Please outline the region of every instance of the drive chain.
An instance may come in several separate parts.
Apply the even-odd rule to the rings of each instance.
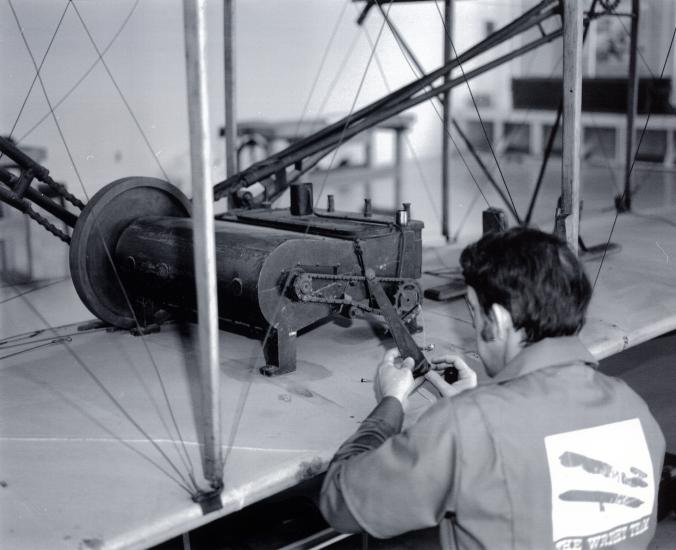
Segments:
[[[333,305],[348,305],[359,309],[368,313],[379,310],[368,305],[356,302],[350,297],[346,298],[332,298],[319,295],[304,294],[298,298],[305,303],[323,303]],[[346,275],[330,274],[308,273],[303,273],[302,276],[311,279],[318,279],[331,281],[366,282],[366,277],[359,275]],[[408,282],[416,282],[411,279],[396,277],[378,277],[378,281],[382,283],[397,283],[402,285]]]
[[[37,212],[28,204],[24,213],[34,220],[48,231],[61,240],[69,245],[71,241],[70,236],[69,236],[49,221],[43,216]]]

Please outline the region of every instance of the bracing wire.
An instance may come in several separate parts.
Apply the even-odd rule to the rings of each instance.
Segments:
[[[488,145],[504,186],[510,201],[514,212],[518,212],[508,185],[490,139],[487,132],[476,101],[470,85],[465,73],[462,63],[457,63],[462,74],[479,121],[486,141]],[[450,29],[447,28],[443,15],[439,6],[438,0],[433,0],[440,17],[444,31],[456,58],[458,57],[457,51],[451,36]]]
[[[656,77],[652,69],[645,58],[642,51],[639,46],[636,51],[639,58],[650,75],[651,79],[654,81],[658,80],[658,77]],[[626,26],[623,20],[623,16],[617,13],[616,8],[611,7],[610,12],[617,20],[621,26],[625,34],[631,39],[631,32]],[[631,190],[632,194],[637,192],[641,185],[638,185]]]
[[[414,161],[415,166],[431,205],[433,213],[438,223],[441,223],[441,217],[437,207],[436,201],[432,194],[417,153],[407,133],[405,135],[405,141]],[[376,53],[375,59],[376,65],[386,88],[389,93],[391,87],[379,58]],[[372,39],[366,27],[362,26],[363,31],[372,49],[373,45]],[[355,4],[355,9],[359,11],[356,5]]]
[[[432,210],[438,222],[440,222],[440,215],[435,207],[436,202],[433,198],[419,160],[415,150],[408,135],[406,135],[406,142],[408,147],[411,152],[414,162],[424,188],[432,205]],[[481,196],[489,207],[490,204],[485,194],[479,185],[478,181],[449,129],[445,128],[444,130],[453,144],[458,155],[474,183],[477,189],[478,193],[475,197]],[[424,71],[418,65],[415,61],[410,59],[398,34],[393,27],[388,18],[386,18],[388,26],[405,60],[415,77],[422,75]],[[436,115],[443,124],[443,118],[434,102],[434,100],[430,98],[430,104],[435,111]],[[377,64],[382,77],[386,85],[389,89],[384,71],[376,56]],[[475,205],[477,200],[473,199],[467,211],[467,215]],[[452,240],[457,240],[458,235],[462,227],[460,226]],[[377,4],[384,17],[386,15],[382,9],[381,5]],[[364,28],[367,37],[371,43],[369,32]],[[443,265],[445,263],[437,252],[437,255]]]
[[[417,61],[407,49],[390,21],[386,18],[391,32],[403,56],[414,76],[418,77],[424,73],[423,69],[419,65]],[[489,207],[490,205],[477,180],[469,166],[451,133],[449,128],[444,128],[445,133],[447,134],[453,144],[455,149],[472,179],[479,192],[482,196]],[[443,124],[443,118],[435,103],[431,99],[430,103],[434,110],[437,116]],[[524,115],[521,124],[525,122],[530,112],[529,108]],[[519,216],[515,209],[513,213],[519,223]],[[552,74],[560,62],[560,58],[552,70]],[[381,6],[378,3],[381,13],[385,16]],[[506,200],[506,197],[502,196],[503,200],[510,206]],[[513,200],[511,206],[513,207]]]
[[[101,60],[97,58],[82,75],[60,99],[53,104],[54,112],[63,104],[91,73]],[[125,17],[115,33],[102,51],[102,56],[104,56],[114,44],[128,23],[139,4],[140,0],[136,0]],[[19,143],[23,141],[47,119],[53,114],[51,112],[47,112],[17,140]]]
[[[67,342],[66,339],[61,339],[59,343],[64,347],[77,363],[88,375],[92,380],[122,414],[151,444],[156,450],[166,461],[174,471],[181,481],[179,485],[190,494],[189,483],[180,470],[174,464],[163,449],[159,445],[150,435],[128,412],[94,372],[79,356]],[[57,339],[61,337],[58,333],[28,298],[25,295],[20,297],[38,319],[50,330],[56,335]]]
[[[70,149],[66,141],[60,124],[54,112],[53,107],[42,78],[37,62],[28,42],[21,24],[13,4],[11,0],[7,0],[25,46],[33,64],[35,71],[46,101],[58,132],[77,178],[84,189],[83,180],[77,167]]]
[[[159,369],[150,351],[133,308],[130,300],[118,273],[107,245],[101,235],[98,233],[119,286],[141,336],[142,341],[158,378],[169,413],[180,440],[183,450],[183,455],[179,450],[178,455],[190,472],[189,476],[196,490],[198,490],[194,477],[194,468],[181,433],[163,381],[160,374]],[[89,198],[85,187],[59,124],[48,96],[45,86],[30,48],[11,0],[8,0],[21,34],[22,38],[37,71],[37,76],[62,140],[85,196]],[[105,64],[101,52],[96,48],[100,61]],[[160,415],[161,420],[167,430],[171,434],[164,421],[164,417]],[[80,19],[88,34],[84,20]],[[94,39],[89,35],[95,47]],[[77,7],[73,4],[74,8],[78,14]],[[109,71],[112,80],[115,81]],[[98,225],[96,231],[99,232]],[[120,92],[119,87],[115,86]]]
[[[344,4],[333,28],[321,59],[320,64],[301,112],[301,114],[296,125],[294,135],[297,136],[307,113],[317,85],[331,49],[347,7],[351,0],[345,0]]]
[[[600,135],[599,128],[594,119],[593,113],[590,113],[591,119],[592,119],[593,129],[596,134],[598,146],[599,150],[600,150],[606,164],[606,166],[611,177],[611,181],[613,186],[618,193],[622,190],[621,189],[617,181],[615,170],[613,168],[612,163],[610,159],[610,155],[607,150]]]
[[[389,19],[382,9],[381,5],[377,3],[381,13],[386,20],[389,28],[405,60],[414,76],[418,77],[424,73],[423,69],[419,65],[415,58],[411,59],[412,53],[407,51],[401,41],[399,34],[395,30]],[[454,146],[456,151],[472,179],[478,191],[488,206],[491,206],[486,197],[470,167],[448,128],[443,128],[450,139]],[[406,140],[414,159],[426,192],[430,197],[430,192],[421,168],[415,151],[407,135]],[[430,104],[443,125],[443,118],[433,99],[430,99]],[[479,195],[475,195],[468,208],[465,217],[467,217],[474,206]],[[453,240],[457,239],[464,223],[464,219],[455,233]],[[441,257],[437,249],[434,250],[441,264],[445,265],[445,261]],[[387,86],[387,81],[380,63],[378,63],[379,68],[384,81]],[[437,221],[439,221],[439,213],[433,208]],[[530,111],[529,109],[525,114],[522,122],[525,121]],[[370,37],[365,29],[366,34],[370,42]]]
[[[21,117],[30,96],[38,79],[38,76],[49,53],[60,28],[70,5],[70,0],[66,0],[66,4],[49,42],[44,54],[36,71],[36,73],[31,83],[19,110],[11,129],[9,133],[9,138],[11,139]],[[0,159],[5,153],[0,152]]]
[[[53,386],[37,379],[24,371],[23,375],[29,380],[55,394],[61,399],[75,409],[108,434],[116,441],[141,458],[153,466],[190,495],[192,494],[188,487],[174,475],[158,462],[135,446],[130,443],[135,442],[145,442],[145,440],[126,440],[118,435],[68,395],[60,391]]]
[[[139,132],[141,136],[166,181],[170,181],[169,177],[161,163],[157,155],[139,121],[113,75],[99,48],[75,3],[73,3],[73,7],[77,16],[89,39],[101,63],[108,75]]]
[[[370,54],[352,103],[338,144],[334,149],[329,168],[333,165],[337,151],[343,141],[346,129],[349,123],[351,114],[354,110],[374,56],[375,50],[384,28],[385,23],[384,20],[376,39],[375,45]],[[236,437],[241,420],[248,393],[253,382],[253,377],[250,377],[245,386],[237,406],[236,413],[232,423],[228,446],[224,455],[223,468],[225,469],[227,463],[226,458],[230,453]],[[268,326],[262,342],[262,348],[264,349],[274,329],[273,323]],[[320,190],[315,201],[315,208],[320,198],[328,178],[328,169],[321,184]],[[280,295],[285,295],[291,282],[291,277],[286,277],[286,279]],[[276,307],[273,318],[277,319],[281,311],[283,302],[280,300]],[[310,227],[309,222],[306,227],[305,234],[309,231]],[[393,0],[389,0],[390,8]]]
[[[485,201],[487,206],[491,206],[484,192],[481,188],[476,177],[472,171],[465,157],[461,151],[449,128],[444,128],[444,131],[451,141],[458,155],[474,183],[478,191]],[[397,34],[393,30],[386,15],[382,10],[381,4],[377,2],[383,16],[388,23],[388,26],[406,62],[414,75],[421,75],[423,74],[422,70],[416,68],[416,67],[409,58]],[[434,102],[431,98],[429,102],[443,125],[443,118]],[[426,187],[426,190],[429,196],[429,191]]]
[[[617,222],[619,216],[620,210],[617,208],[614,218],[608,238],[605,246],[603,255],[593,283],[593,288],[595,288],[599,278],[607,253]],[[636,151],[632,160],[629,171],[629,177],[631,177],[640,149],[643,138],[647,130],[651,114],[649,110],[645,123],[641,133],[636,147]],[[661,79],[664,74],[673,46],[676,35],[676,28],[675,26],[665,58],[660,75]],[[626,188],[622,195],[621,200],[623,203],[626,193]]]
[[[59,278],[59,279],[47,282],[47,283],[37,286],[29,290],[23,291],[19,293],[4,299],[0,300],[0,305],[30,294],[49,287],[67,280],[67,278]],[[15,289],[14,285],[8,285]]]
[[[370,54],[351,105],[336,147],[333,149],[327,170],[325,174],[315,201],[315,205],[318,204],[327,183],[329,172],[335,161],[338,150],[343,143],[346,131],[348,127],[364,84],[370,67],[374,57],[376,49],[383,32],[385,25],[384,20],[379,29],[374,46]],[[388,5],[388,14],[393,2],[393,1],[389,0]]]
[[[616,12],[616,8],[611,8],[610,12],[618,21],[622,27],[624,31],[627,36],[632,36],[629,30],[624,23],[622,15],[621,15]],[[652,79],[655,80],[656,78],[650,66],[644,56],[640,48],[637,48],[637,53],[642,62],[649,73]]]
[[[179,437],[183,453],[178,453],[190,473],[191,480],[197,489],[194,479],[194,467],[183,438],[163,380],[156,362],[151,353],[130,299],[117,270],[111,254],[105,241],[99,233],[106,255],[129,310],[133,318],[160,385],[164,400],[167,406],[172,423]],[[81,14],[76,5],[73,5],[75,12],[97,55],[130,115],[148,148],[165,178],[169,179],[148,139],[124,94],[117,83]]]
[[[52,343],[54,339],[53,337],[41,338],[34,338],[35,331],[28,337],[25,335],[19,335],[7,338],[0,341],[0,350],[11,349],[26,346],[33,343],[43,343],[47,342]],[[86,330],[78,330],[75,332],[71,332],[59,333],[61,338],[70,338],[71,341],[74,336],[80,336],[108,330],[109,326],[101,326],[99,327]],[[64,330],[70,326],[68,325],[62,325],[64,326],[52,327],[55,329]],[[45,332],[44,330],[38,330],[38,334]]]
[[[317,110],[317,114],[316,118],[318,122],[322,116],[330,98],[352,55],[358,42],[359,34],[359,30],[356,29],[351,42],[345,53],[333,78],[327,89]]]

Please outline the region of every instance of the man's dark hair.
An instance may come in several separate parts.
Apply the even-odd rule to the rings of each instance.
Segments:
[[[548,337],[572,335],[578,333],[585,321],[585,313],[591,297],[591,285],[580,262],[566,244],[555,236],[535,229],[516,227],[503,232],[489,233],[463,250],[460,260],[466,284],[474,289],[483,312],[488,316],[492,304],[499,304],[509,311],[516,329],[524,328],[527,343],[533,343]]]

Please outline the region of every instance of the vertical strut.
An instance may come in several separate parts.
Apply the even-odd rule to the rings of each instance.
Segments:
[[[211,157],[208,104],[206,81],[206,0],[184,0],[185,49],[187,78],[192,187],[193,191],[193,227],[195,274],[197,297],[200,369],[203,393],[204,420],[203,433],[204,448],[203,463],[205,478],[210,481],[214,488],[221,488],[223,465],[221,439],[218,344],[218,320],[215,263],[215,243],[213,193],[211,183]]]
[[[582,2],[562,2],[564,10],[563,25],[563,147],[562,178],[562,192],[559,212],[557,212],[556,231],[559,236],[567,241],[570,248],[577,254],[578,248],[579,221],[580,177],[581,104],[581,66],[583,7]]]
[[[235,27],[235,0],[223,0],[224,47],[224,90],[225,112],[225,125],[224,132],[225,142],[226,178],[238,172],[237,159],[237,131],[236,108],[236,72]]]
[[[634,158],[635,130],[635,119],[637,110],[638,88],[637,55],[638,51],[638,35],[639,13],[640,9],[639,0],[632,0],[632,12],[630,32],[629,58],[629,62],[627,86],[627,115],[625,160],[624,189],[622,199],[618,205],[619,211],[627,211],[631,210],[631,171]]]
[[[450,203],[451,199],[450,192],[451,188],[450,183],[450,163],[451,165],[449,140],[451,113],[451,90],[444,92],[441,97],[442,105],[442,172],[441,176],[442,196],[442,236],[449,242],[451,234]],[[443,45],[443,63],[446,64],[451,60],[452,53],[451,44],[453,33],[452,29],[454,14],[454,0],[445,0],[444,5],[444,28],[445,30],[442,34],[444,42]],[[450,81],[452,72],[450,71],[444,75],[444,83]]]

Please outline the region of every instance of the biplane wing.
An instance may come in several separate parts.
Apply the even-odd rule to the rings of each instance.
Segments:
[[[328,319],[299,338],[294,374],[270,378],[258,375],[265,363],[259,341],[234,332],[218,332],[220,348],[219,381],[222,452],[224,458],[223,489],[210,493],[201,467],[205,457],[203,395],[199,376],[197,338],[191,325],[164,323],[159,331],[137,335],[89,320],[68,279],[23,298],[21,288],[11,284],[0,289],[0,540],[8,548],[144,548],[197,527],[321,473],[343,439],[351,434],[373,405],[370,377],[385,348],[393,345],[380,326],[363,319]],[[545,30],[541,23],[559,17],[559,1],[544,0],[464,54],[376,102],[351,113],[342,120],[215,185],[215,197],[227,197],[234,206],[257,206],[272,200],[344,140],[405,109],[431,99],[498,65],[560,37],[563,29]],[[588,263],[592,280],[605,260],[582,337],[595,355],[602,358],[676,329],[676,290],[673,284],[675,241],[663,238],[673,231],[673,209],[648,218],[627,214],[616,227],[612,216],[586,220],[585,237],[606,242],[611,223],[623,250],[609,258]],[[18,153],[22,176],[1,170],[3,200],[27,214],[66,243],[71,239],[65,230],[35,215],[27,200],[45,208],[69,228],[79,223],[70,210],[47,201],[29,186],[35,176],[78,207],[65,190]],[[461,300],[452,304],[427,302],[422,306],[423,344],[466,353],[480,372],[470,318]],[[451,69],[529,29],[539,29],[541,36],[460,77],[450,79]],[[457,264],[458,247],[448,246],[424,252],[422,269],[435,270]],[[413,396],[409,422],[434,402],[435,396],[424,387]],[[668,400],[661,399],[653,412],[659,421],[669,417]],[[676,444],[675,426],[662,422],[671,450]],[[314,276],[348,277],[352,274],[320,272]],[[92,242],[100,225],[90,218]],[[95,300],[102,291],[93,284],[89,298]],[[423,276],[423,287],[433,281]],[[35,324],[19,325],[30,318]]]
[[[57,336],[48,332],[3,340],[0,376],[0,518],[0,538],[7,547],[24,548],[142,548],[165,540],[282,490],[323,471],[338,445],[352,432],[373,405],[370,377],[385,348],[393,344],[361,319],[348,328],[329,323],[299,338],[298,370],[292,375],[268,379],[257,374],[261,359],[259,341],[221,331],[221,380],[225,478],[221,509],[206,513],[173,478],[179,477],[153,445],[76,362],[60,342],[29,349]],[[181,472],[187,472],[181,457],[184,444],[193,466],[199,471],[199,386],[197,380],[195,338],[177,325],[167,325],[159,332],[141,337],[91,326],[77,334],[78,323],[58,329],[80,357]],[[676,289],[673,285],[675,242],[663,240],[665,223],[658,218],[624,217],[616,233],[624,249],[606,260],[582,336],[596,357],[603,358],[676,328]],[[425,302],[424,309],[426,344],[436,344],[438,351],[475,349],[469,315],[461,300],[453,303]],[[676,448],[676,426],[670,421],[669,398],[651,395],[654,387],[643,392],[665,432],[670,450]],[[143,343],[160,369],[183,442],[177,437]],[[437,268],[439,255],[452,262],[459,249],[447,247],[425,251],[425,267]],[[10,321],[25,305],[17,298],[3,308],[3,335],[11,331]],[[424,389],[413,398],[414,411],[421,412],[434,400]],[[611,218],[590,221],[586,230],[601,238]],[[65,281],[41,292],[58,295],[71,285]],[[587,264],[591,276],[599,262]]]

